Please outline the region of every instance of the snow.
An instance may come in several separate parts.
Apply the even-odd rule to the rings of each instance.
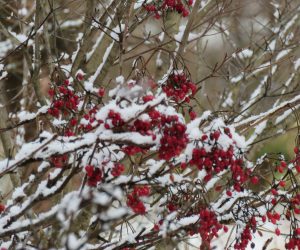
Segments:
[[[21,43],[25,42],[28,38],[26,35],[19,33],[21,34],[18,34],[10,30],[9,29],[9,33],[13,36]]]
[[[299,58],[295,60],[294,63],[294,69],[297,71],[299,69],[300,65],[300,58]]]
[[[29,13],[28,12],[27,8],[23,7],[24,8],[20,8],[18,11],[18,14],[21,16],[25,16]]]
[[[116,83],[119,84],[123,84],[125,80],[124,76],[120,75],[121,76],[116,77]]]
[[[286,49],[281,51],[277,54],[277,55],[275,59],[277,61],[278,61],[287,55],[293,50],[291,49]]]
[[[96,71],[88,80],[89,84],[94,83],[101,72],[112,49],[114,44],[114,40],[107,48],[103,56],[102,62],[101,62],[96,70]]]
[[[111,33],[110,34],[111,37],[118,42],[119,42],[119,34],[120,34],[124,31],[125,27],[125,24],[122,24],[118,25],[114,28],[113,28]]]
[[[83,19],[79,19],[75,20],[71,20],[65,21],[59,26],[62,28],[78,27],[78,26],[82,25],[83,21]]]
[[[236,127],[246,124],[248,124],[250,127],[252,123],[253,124],[259,123],[263,119],[273,114],[278,110],[281,110],[283,107],[291,105],[300,101],[300,95],[298,95],[291,99],[283,102],[279,105],[278,106],[261,113],[257,115],[254,115],[244,119],[241,121],[234,123],[234,126]]]
[[[63,193],[61,202],[51,208],[47,212],[38,214],[30,219],[26,216],[32,205],[40,200],[48,198],[61,191],[68,180],[67,173],[75,168],[81,168],[89,164],[101,167],[105,166],[109,171],[115,162],[102,163],[109,160],[116,161],[122,161],[124,157],[122,150],[123,145],[136,145],[150,147],[150,152],[157,152],[160,139],[160,129],[153,131],[158,134],[155,140],[150,136],[134,132],[126,132],[114,129],[106,129],[102,123],[89,132],[70,137],[62,136],[45,131],[41,133],[37,139],[31,142],[24,143],[13,159],[7,159],[0,161],[0,176],[13,172],[19,167],[24,166],[27,161],[41,162],[37,169],[38,174],[33,174],[28,178],[28,182],[15,189],[7,203],[7,213],[1,214],[0,219],[0,238],[5,236],[9,232],[26,230],[29,225],[35,226],[51,218],[61,223],[60,228],[67,229],[72,223],[71,218],[76,217],[81,209],[88,203],[93,205],[96,209],[91,209],[91,222],[95,222],[100,219],[102,229],[109,229],[112,222],[134,214],[126,205],[126,196],[132,187],[125,184],[131,183],[152,185],[159,189],[164,187],[175,195],[182,190],[194,192],[198,186],[193,184],[197,181],[202,182],[207,172],[204,170],[197,173],[196,178],[192,178],[187,175],[174,173],[169,163],[154,157],[144,162],[135,161],[134,169],[139,173],[134,176],[127,173],[118,177],[114,177],[109,173],[105,173],[108,184],[100,183],[95,187],[83,186],[81,190]],[[215,113],[208,111],[203,112],[200,117],[187,123],[183,115],[179,114],[179,120],[187,126],[187,133],[190,141],[182,154],[172,160],[172,164],[178,165],[191,159],[192,151],[196,144],[208,150],[212,148],[211,144],[198,141],[201,136],[215,130],[223,131],[224,127],[229,127],[233,138],[221,133],[217,146],[225,150],[234,144],[234,151],[245,150],[267,127],[268,121],[266,117],[274,114],[290,104],[299,109],[300,96],[296,96],[292,100],[282,102],[279,99],[272,109],[257,115],[252,115],[244,120],[244,115],[249,116],[251,112],[246,110],[260,97],[268,79],[267,75],[276,73],[278,67],[273,65],[293,51],[289,49],[285,49],[275,54],[275,62],[266,62],[248,75],[242,72],[229,79],[233,83],[237,83],[265,70],[269,70],[266,75],[261,77],[257,87],[243,105],[244,113],[235,120],[233,126],[225,123],[228,117],[216,117]],[[107,116],[111,109],[120,113],[123,120],[127,123],[131,123],[136,119],[146,121],[150,118],[145,112],[154,107],[164,115],[174,115],[178,112],[160,88],[153,101],[145,103],[139,102],[142,95],[147,93],[154,94],[142,81],[147,82],[148,78],[128,80],[122,75],[115,78],[118,87],[108,93],[111,98],[96,114],[96,118],[109,123]],[[147,227],[145,231],[150,231],[150,225],[162,218],[161,213],[164,205],[170,198],[163,194],[157,205],[152,205],[152,197],[141,197],[147,208],[147,216],[141,216],[129,222],[134,224],[135,232],[128,232],[120,241],[113,236],[112,247],[105,243],[98,247],[114,248],[121,245],[125,242],[137,242],[137,236],[143,227]],[[248,190],[236,192],[232,189],[233,197],[227,197],[223,192],[217,200],[211,204],[211,208],[216,211],[220,219],[230,219],[237,220],[238,229],[232,236],[237,237],[244,225],[230,213],[226,211],[232,207],[237,210],[236,201],[244,197],[254,199],[256,194]],[[185,216],[177,218],[181,215],[177,211],[168,214],[163,222],[159,234],[165,237],[171,232],[199,221],[199,215]],[[86,91],[93,92],[97,91],[94,85],[110,55],[111,51],[116,44],[113,40],[106,50],[101,62],[93,75],[83,83]],[[64,237],[65,246],[71,249],[77,249],[84,245],[83,249],[88,248],[86,242],[88,237],[83,231],[76,234],[70,233]],[[53,168],[49,162],[52,155],[61,155],[66,153],[70,154],[69,163],[75,163],[67,169]],[[29,121],[47,112],[49,105],[40,108],[37,112],[20,111],[16,116],[20,122]],[[212,190],[217,182],[229,171],[225,170],[200,187],[206,190]],[[254,131],[247,140],[235,131],[242,125],[252,126]],[[40,180],[34,194],[25,195],[26,188],[38,180],[38,175],[46,172],[44,179]],[[86,56],[88,62],[103,40],[104,32],[95,39],[94,45]],[[125,25],[121,22],[109,32],[113,38],[118,41],[120,33],[124,31]],[[231,56],[245,59],[253,57],[253,52],[249,47]],[[233,105],[233,95],[230,91],[221,107],[229,107]],[[276,118],[275,124],[282,122],[292,113],[289,109]],[[179,25],[179,31],[175,36],[176,41],[181,41],[186,25]],[[82,19],[65,22],[62,26],[67,27],[81,25]],[[163,84],[169,75],[175,68],[171,65],[162,79],[157,82]],[[67,120],[59,119],[53,119],[53,125],[58,126],[66,124]],[[12,33],[20,42],[28,39],[25,35]],[[245,160],[245,166],[251,170],[257,165]],[[292,74],[284,84],[287,88],[290,85],[295,75]],[[116,226],[116,231],[111,234],[124,233],[122,226]],[[162,62],[159,51],[156,60],[157,66],[161,66]],[[276,40],[269,43],[270,50],[275,51]],[[192,33],[188,36],[188,41],[197,38],[198,34]],[[300,66],[300,59],[294,61],[294,67],[296,71]],[[144,1],[136,1],[134,8],[139,8]],[[79,50],[79,44],[72,56],[73,61]],[[287,26],[294,26],[296,15]],[[201,1],[202,7],[213,1]],[[160,42],[164,40],[165,33],[159,35]],[[87,124],[87,120],[81,119],[80,124]],[[108,17],[107,27],[111,25],[111,19]],[[98,145],[102,145],[100,150],[93,150]],[[1,48],[0,54],[9,51]],[[80,34],[77,39],[78,42],[84,35]],[[83,110],[83,101],[78,110]],[[71,64],[63,67],[71,68]],[[77,73],[85,73],[81,69]],[[217,239],[214,244],[220,244]],[[58,181],[54,180],[61,175]],[[151,176],[151,181],[146,180]],[[229,236],[222,233],[223,237]],[[0,71],[4,66],[0,65]],[[280,194],[285,195],[284,190]],[[10,43],[4,46],[9,47]],[[191,170],[187,169],[185,173]]]
[[[234,102],[233,101],[232,96],[232,92],[230,92],[225,100],[222,104],[222,106],[223,108],[230,107],[232,106]]]
[[[7,40],[3,41],[0,41],[0,57],[4,57],[8,51],[13,49],[14,47],[12,42],[10,41],[12,40]]]
[[[247,141],[247,145],[248,145],[254,142],[257,137],[262,134],[262,132],[266,129],[267,125],[267,121],[264,121],[262,122],[255,127],[255,130]]]
[[[152,2],[154,1],[152,0],[145,0],[147,1],[143,0],[137,0],[134,5],[134,9],[137,9],[141,8],[144,3],[147,4],[151,3]]]
[[[101,33],[98,37],[92,48],[86,55],[86,60],[89,61],[97,48],[98,48],[103,39],[106,34],[105,33],[107,30],[107,29],[105,26],[104,30],[105,32],[101,32]],[[106,21],[106,25],[108,28],[111,25],[112,21],[112,20],[114,17],[114,15],[112,15],[110,19],[109,17]]]
[[[247,48],[240,51],[241,52],[233,53],[232,56],[234,58],[238,57],[237,56],[241,58],[242,59],[244,59],[252,57],[253,53],[253,51],[251,49]]]
[[[230,79],[231,83],[235,83],[234,84],[242,80],[244,76],[244,73],[240,73],[242,74],[239,74],[234,77],[233,77]]]

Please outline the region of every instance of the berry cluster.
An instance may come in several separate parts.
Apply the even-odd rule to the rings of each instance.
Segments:
[[[119,176],[124,172],[125,168],[125,166],[123,164],[119,163],[115,163],[113,169],[112,167],[111,173],[114,177],[118,177]]]
[[[187,7],[188,6],[192,6],[193,2],[193,0],[184,1],[187,3],[185,4],[181,1],[183,0],[164,0],[162,1],[157,1],[156,3],[145,5],[145,9],[149,12],[151,13],[155,13],[155,16],[157,19],[161,17],[162,13],[169,10],[171,11],[175,11],[180,14],[184,17],[186,17],[189,15],[189,11]]]
[[[51,157],[51,163],[57,168],[61,168],[67,163],[68,159],[68,155],[66,154],[59,156],[55,156]]]
[[[79,97],[75,92],[71,86],[69,80],[65,80],[62,85],[58,86],[52,86],[48,92],[49,96],[52,98],[52,102],[51,106],[48,110],[48,113],[54,117],[58,118],[60,114],[64,115],[65,116],[77,111],[78,106],[79,102]]]
[[[76,94],[69,82],[65,81],[61,86],[52,86],[48,93],[52,99],[52,103],[48,113],[56,118],[60,118],[66,120],[62,123],[64,136],[70,136],[91,131],[102,123],[106,129],[113,129],[113,132],[135,132],[145,136],[151,136],[154,142],[158,133],[160,135],[157,150],[159,159],[169,161],[183,152],[187,146],[188,142],[187,127],[180,119],[178,114],[168,115],[160,112],[160,107],[147,108],[139,117],[125,121],[120,109],[110,109],[105,119],[98,121],[97,116],[102,102],[95,101],[94,97],[86,98],[79,105],[80,95]],[[259,183],[260,179],[254,175],[251,169],[246,168],[242,150],[238,148],[228,127],[218,127],[210,130],[197,139],[191,157],[183,161],[180,166],[183,171],[190,165],[205,171],[204,182],[210,181],[213,177],[218,176],[225,170],[229,173],[227,182],[221,184],[217,183],[215,188],[219,193],[226,185],[226,194],[231,197],[233,190],[240,192],[246,187],[245,183],[250,182],[255,185]],[[186,215],[200,214],[199,222],[187,227],[188,233],[193,234],[199,233],[205,245],[209,245],[222,229],[227,232],[228,228],[220,224],[215,212],[201,206],[199,213],[199,205],[190,206]],[[188,102],[190,97],[196,93],[197,89],[195,84],[191,82],[185,73],[172,73],[162,88],[168,97],[175,102]],[[119,162],[113,163],[105,170],[106,162],[102,162],[102,167],[98,167],[88,164],[85,168],[88,186],[95,187],[101,182],[105,182],[105,177],[117,177],[123,174],[125,170],[125,166]],[[135,186],[132,192],[127,195],[127,205],[136,214],[146,214],[146,208],[143,197],[151,196],[149,186]],[[249,220],[249,209],[245,214],[244,229],[234,246],[235,249],[246,249],[252,239],[251,235],[258,225],[254,216]],[[189,192],[173,195],[164,205],[167,213],[180,210],[183,203],[194,201],[193,191]],[[280,201],[281,196],[277,189],[286,187],[286,180],[274,181],[268,193],[272,198],[266,202],[274,206]],[[293,193],[293,197],[288,200],[289,208],[284,215],[288,220],[292,220],[295,214],[300,214],[300,195]],[[128,157],[140,153],[141,158],[150,148],[128,144],[120,145],[121,149]],[[269,211],[263,216],[259,216],[264,224],[268,220],[278,226],[281,215],[269,207]],[[300,229],[295,229],[286,245],[286,249],[295,249],[300,243]],[[50,161],[56,167],[60,168],[68,163],[68,155],[52,156]],[[281,160],[279,164],[275,164],[275,169],[280,173],[287,173],[288,165],[287,161]],[[300,173],[300,159],[299,148],[294,149],[296,156],[291,162]],[[155,97],[148,93],[141,98],[142,104],[153,101]],[[196,119],[197,115],[190,106],[189,112],[190,120]],[[106,93],[102,87],[98,94],[98,99]],[[280,235],[280,230],[276,227],[275,234]],[[174,181],[173,174],[169,180]],[[156,230],[159,230],[159,225],[156,225]],[[293,223],[293,229],[297,227]],[[82,107],[78,111],[78,106]],[[244,204],[239,206],[248,206]]]
[[[110,126],[116,127],[120,127],[124,125],[125,123],[121,116],[122,115],[118,112],[113,111],[115,110],[110,110],[108,114],[107,119],[104,125],[106,129],[110,129],[112,127]],[[109,123],[110,121],[111,125]]]
[[[146,209],[144,204],[140,199],[139,197],[146,197],[150,195],[150,188],[147,186],[143,186],[139,187],[135,186],[133,192],[127,196],[127,205],[132,209],[134,213],[139,214],[144,214],[146,213]]]
[[[162,88],[166,95],[171,98],[176,102],[185,101],[185,102],[189,102],[189,96],[195,94],[197,90],[197,86],[191,81],[188,78],[185,73],[176,74],[174,73],[169,76],[169,77],[166,83]]]
[[[80,133],[88,132],[104,122],[104,121],[96,119],[96,114],[99,110],[99,100],[102,100],[97,97],[97,104],[93,103],[92,98],[87,102],[83,102],[84,106],[79,112],[78,108],[80,101],[82,95],[75,91],[73,86],[71,82],[67,79],[60,85],[52,84],[48,92],[48,93],[52,101],[50,108],[48,110],[48,114],[56,118],[64,120],[57,128],[62,130],[60,132],[65,136],[74,136]],[[98,95],[101,99],[105,93],[105,89],[101,86],[98,90]],[[80,73],[76,75],[76,79],[80,81],[83,80],[83,75]],[[115,119],[113,114],[110,114],[110,117],[114,119],[114,120],[119,119],[117,114]],[[86,95],[90,92],[85,92]],[[116,121],[113,123],[117,123]]]
[[[88,186],[95,187],[96,187],[98,182],[100,182],[102,178],[102,170],[101,172],[100,168],[97,168],[91,165],[87,165],[85,168],[87,176],[87,182]]]
[[[275,225],[280,219],[280,214],[276,212],[273,212],[273,213],[269,211],[267,213],[267,217],[269,221]]]
[[[96,117],[96,113],[97,113],[99,109],[98,106],[93,106],[86,110],[87,113],[84,114],[80,124],[78,128],[79,128],[80,131],[87,132],[91,130],[99,125],[103,123],[103,121],[101,120],[97,120]],[[77,119],[74,118],[70,120],[70,126],[72,127],[76,126],[78,122]]]
[[[240,237],[239,241],[235,243],[234,248],[234,249],[241,250],[245,250],[247,247],[250,241],[252,240],[251,229],[249,225],[247,225],[244,229]]]
[[[152,95],[146,95],[142,97],[142,98],[144,102],[145,103],[146,103],[153,100],[154,98],[154,96]]]
[[[300,228],[297,228],[294,232],[294,236],[290,238],[288,242],[285,244],[285,248],[288,250],[291,250],[300,249],[300,237],[299,239],[300,232]]]
[[[194,148],[192,154],[192,158],[189,163],[196,166],[200,170],[205,169],[207,174],[204,178],[204,181],[207,182],[214,176],[222,171],[226,169],[231,169],[232,179],[235,183],[234,187],[236,191],[241,191],[241,185],[248,180],[249,173],[242,167],[243,163],[243,160],[234,154],[234,148],[232,144],[227,150],[225,150],[219,147],[218,141],[222,133],[218,130],[214,130],[216,131],[211,132],[209,136],[205,134],[202,135],[201,140],[203,147]],[[224,134],[231,138],[232,136],[228,127],[224,129]],[[209,151],[205,149],[205,145],[210,147]]]
[[[222,229],[223,227],[218,221],[215,213],[206,208],[207,209],[201,209],[200,214],[199,228],[198,231],[201,237],[202,241],[207,243],[209,246],[211,241],[214,237],[218,237],[218,231]],[[226,226],[225,229],[223,230],[226,230]]]
[[[295,196],[291,198],[290,202],[290,206],[291,210],[293,210],[295,214],[299,215],[300,213],[300,194],[296,194]]]
[[[161,117],[161,121],[162,131],[163,135],[160,141],[159,156],[160,159],[169,160],[173,157],[178,156],[186,146],[188,142],[187,134],[185,133],[186,131],[186,126],[183,124],[179,122],[178,116],[174,115],[170,116],[163,116]]]
[[[132,156],[130,155],[134,155],[141,152],[142,152],[146,151],[144,150],[140,147],[132,145],[128,146],[126,146],[122,149],[124,153],[127,153],[125,154]]]

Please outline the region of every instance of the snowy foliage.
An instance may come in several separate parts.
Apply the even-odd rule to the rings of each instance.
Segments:
[[[8,22],[4,39],[0,40],[0,81],[4,82],[14,67],[8,59],[24,50],[22,81],[17,111],[14,115],[0,97],[4,123],[0,123],[1,140],[5,156],[0,162],[0,180],[10,177],[11,192],[4,193],[0,206],[0,249],[161,249],[166,244],[180,247],[197,236],[200,249],[220,248],[218,238],[225,234],[228,239],[223,249],[255,249],[254,234],[264,235],[264,227],[269,227],[276,236],[283,236],[285,249],[300,249],[300,195],[299,190],[300,156],[298,135],[291,160],[280,154],[268,154],[256,159],[254,155],[257,145],[262,145],[268,139],[292,129],[300,102],[298,79],[299,58],[296,49],[296,33],[299,20],[299,4],[290,8],[271,1],[275,10],[264,37],[243,48],[238,47],[223,15],[232,10],[232,1],[197,0],[125,1],[87,1],[82,17],[57,22],[55,14],[61,8],[49,2],[43,13],[40,8],[45,1],[37,0],[32,7],[20,5],[17,14],[26,19],[25,28],[12,30]],[[208,32],[219,30],[232,47],[231,54],[227,54],[205,74],[191,65],[185,55],[205,52],[201,42]],[[77,30],[72,46],[62,49],[56,46],[51,35]],[[207,81],[221,77],[225,87],[221,90],[209,91]],[[43,93],[41,77],[43,69],[48,72],[47,83]],[[285,74],[281,63],[290,63],[289,73]],[[289,232],[281,233],[281,225],[288,222]],[[37,135],[26,139],[26,132],[35,130]],[[146,34],[146,27],[160,32]],[[65,15],[71,10],[66,7],[62,7]],[[209,95],[215,95],[215,103],[211,102]],[[264,247],[269,244],[265,238]]]

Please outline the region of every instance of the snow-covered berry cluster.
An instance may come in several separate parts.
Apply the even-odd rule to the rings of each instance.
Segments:
[[[153,3],[145,5],[145,8],[148,12],[153,13],[154,13],[156,18],[160,18],[163,13],[167,11],[174,11],[180,14],[184,17],[187,17],[190,13],[188,7],[193,5],[193,0],[187,0],[189,1],[181,0],[157,0],[159,1],[154,1]]]
[[[127,197],[127,203],[128,207],[130,207],[134,213],[139,214],[145,214],[146,212],[146,208],[144,204],[140,199],[140,197],[145,197],[149,196],[151,192],[149,187],[147,186],[135,186],[133,192],[129,193]]]

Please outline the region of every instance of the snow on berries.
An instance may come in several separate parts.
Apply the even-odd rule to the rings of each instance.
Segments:
[[[111,171],[112,176],[117,177],[121,175],[124,171],[125,170],[125,166],[123,164],[119,163],[114,163],[114,165]]]
[[[127,196],[127,203],[128,207],[130,207],[134,213],[139,214],[145,214],[146,212],[146,208],[144,204],[140,199],[140,197],[147,197],[149,196],[151,192],[149,187],[147,186],[136,186],[132,192]]]
[[[116,136],[120,142],[112,146],[110,139],[104,142],[100,141],[101,149],[83,151],[84,160],[81,166],[86,175],[86,185],[95,190],[108,183],[120,182],[127,197],[121,202],[137,216],[144,216],[147,212],[147,205],[156,198],[157,190],[165,190],[157,204],[161,214],[153,232],[160,233],[166,230],[166,217],[173,215],[173,223],[199,218],[192,223],[181,226],[181,230],[188,235],[198,234],[204,244],[211,247],[213,242],[221,233],[228,232],[228,227],[222,221],[223,214],[238,223],[240,232],[231,246],[235,249],[243,250],[255,246],[252,239],[259,225],[266,223],[274,224],[274,234],[281,235],[280,222],[283,217],[290,220],[300,213],[300,195],[296,193],[285,199],[287,205],[282,215],[274,208],[281,201],[282,193],[291,183],[284,176],[270,184],[265,202],[267,208],[263,211],[259,211],[251,205],[257,201],[250,188],[263,182],[264,178],[255,172],[255,164],[248,161],[245,156],[247,146],[243,137],[239,136],[233,126],[227,126],[221,118],[212,119],[209,115],[196,113],[193,104],[189,103],[197,92],[197,87],[185,72],[177,70],[170,74],[156,94],[150,89],[128,101],[124,95],[118,96],[118,92],[107,105],[102,101],[105,94],[104,88],[95,89],[95,93],[86,98],[79,92],[74,90],[73,82],[69,80],[63,82],[59,85],[52,85],[49,91],[51,102],[48,113],[56,122],[59,134],[72,139],[92,132],[100,138],[102,134]],[[295,156],[290,162],[282,157],[272,163],[275,172],[282,174],[294,171],[297,175],[300,171],[299,149],[294,148]],[[53,155],[49,161],[53,167],[64,170],[72,154]],[[294,232],[287,238],[286,249],[295,249],[300,243],[300,230],[296,222]],[[198,193],[205,194],[209,190],[213,190],[216,197],[208,204],[204,204]],[[136,143],[134,136],[130,138],[130,133],[146,138],[145,142]],[[229,211],[223,210],[223,206],[234,207]],[[146,165],[150,155],[152,164]],[[186,173],[193,173],[194,177],[190,178]],[[185,111],[182,114],[178,112],[179,108]],[[124,185],[124,180],[128,180],[128,185]],[[251,198],[243,200],[244,195]],[[189,187],[184,183],[193,183]],[[122,141],[123,135],[126,140]]]
[[[189,6],[192,6],[193,2],[193,0],[187,0],[189,1],[181,0],[164,0],[162,1],[154,1],[153,3],[149,4],[147,4],[144,6],[147,11],[151,13],[154,13],[156,18],[160,18],[163,12],[168,11],[174,11],[182,15],[182,17],[187,17],[189,14]]]

